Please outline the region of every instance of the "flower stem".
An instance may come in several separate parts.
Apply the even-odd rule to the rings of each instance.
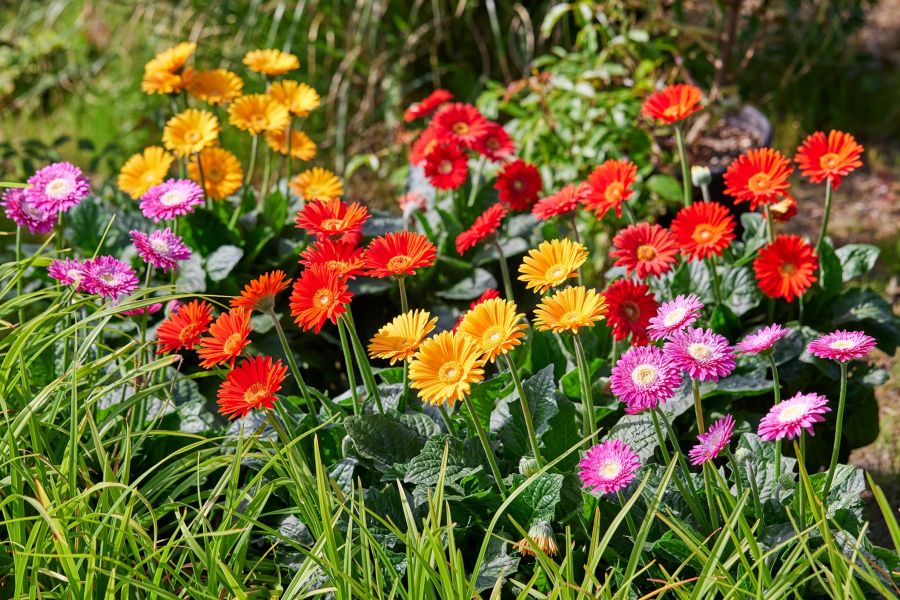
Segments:
[[[622,202],[622,207],[627,220],[631,225],[635,225],[637,221],[633,211],[630,206],[629,202],[627,200]]]
[[[245,187],[250,185],[254,173],[256,162],[256,158],[258,147],[258,134],[253,135],[248,168],[244,183]]]
[[[272,152],[266,148],[264,151],[265,158],[264,162],[263,179],[261,186],[257,204],[260,210],[264,210],[266,199],[268,195],[268,191],[271,173],[271,162]]]
[[[739,466],[733,454],[727,446],[725,446],[724,451],[730,462],[733,473],[735,477],[736,484],[739,497],[743,495],[743,485],[739,470]]]
[[[840,391],[835,433],[835,438],[828,472],[823,490],[823,502],[828,498],[836,467],[840,449],[844,414],[846,402],[846,396],[848,380],[848,362],[841,362],[840,365],[841,372]]]
[[[710,200],[710,195],[709,188],[708,184],[704,183],[700,185],[702,197],[705,202],[709,202]]]
[[[794,449],[798,460],[800,475],[800,480],[798,484],[799,504],[799,508],[801,528],[805,527],[806,523],[805,514],[805,489],[804,476],[806,475],[805,458],[805,437],[802,430],[799,437],[799,446],[797,440],[794,441]]]
[[[516,365],[508,353],[504,357],[510,370],[517,393],[519,397],[531,449],[539,467],[544,467],[544,462],[540,453],[538,440],[536,434],[530,409],[521,379],[518,373]]]
[[[22,227],[17,226],[16,230],[15,253],[17,270],[20,270],[16,283],[16,291],[17,297],[22,297],[24,281],[23,283],[24,271],[21,264],[22,260]],[[18,326],[22,326],[25,320],[24,305],[18,309]]]
[[[764,515],[758,487],[756,481],[756,475],[755,470],[757,467],[751,461],[747,461],[745,464],[749,484],[755,508],[761,523],[764,524]]]
[[[679,478],[675,477],[676,486],[688,504],[695,518],[705,529],[708,525],[706,516],[700,507],[687,463],[681,451],[673,430],[664,412],[659,408],[651,410],[664,456],[668,462],[668,453],[665,449],[665,441],[658,427],[657,415],[661,416],[668,435],[672,442],[674,451],[685,482],[683,485]]]
[[[569,216],[569,224],[572,232],[573,238],[576,243],[580,244],[582,243],[580,235],[578,231],[576,215],[576,211],[572,211]],[[579,285],[583,285],[582,267],[577,268],[577,277]]]
[[[780,381],[773,351],[769,351],[767,354],[769,365],[772,370],[774,393],[774,405],[780,404],[781,398]],[[776,440],[776,451],[775,474],[776,481],[778,480],[781,474],[782,446],[782,440]]]
[[[596,435],[594,419],[594,409],[589,376],[589,371],[582,344],[579,336],[576,332],[573,336],[577,365],[579,370],[582,401],[582,413],[583,435],[585,437],[591,436],[588,443],[592,445],[596,443]]]
[[[832,185],[831,180],[829,177],[826,181],[825,202],[824,212],[818,239],[815,248],[816,255],[821,257],[821,250],[826,236],[832,201]]]
[[[493,244],[499,256],[499,260],[504,289],[507,299],[512,301],[514,300],[510,275],[506,258],[498,241],[494,239]]]
[[[439,413],[450,435],[453,436],[454,432],[453,422],[451,417],[448,413],[444,405],[442,403],[436,405]]]
[[[197,165],[200,182],[200,186],[203,192],[204,201],[207,209],[211,209],[212,208],[210,199],[207,193],[204,174],[202,164],[199,151],[195,156]]]
[[[707,267],[710,273],[711,277],[714,296],[717,306],[722,305],[722,299],[720,282],[719,277],[714,259],[711,257],[707,257],[706,261]]]
[[[402,393],[399,399],[397,409],[400,414],[404,413],[406,408],[409,391],[409,379],[408,374],[409,364],[408,360],[404,360],[403,371],[403,388]],[[398,279],[399,292],[401,303],[401,309],[403,314],[408,313],[408,301],[405,286],[405,277],[401,276]]]
[[[714,529],[718,529],[718,519],[714,497],[714,487],[710,478],[709,469],[713,468],[710,462],[707,461],[702,464],[702,468],[705,491],[707,499],[707,504],[712,527]]]
[[[291,178],[292,164],[292,139],[293,115],[290,115],[287,130],[287,145],[286,166],[286,177],[285,181],[289,183]]]
[[[701,402],[701,394],[698,380],[692,379],[692,388],[694,403],[696,417],[698,426],[698,430],[700,434],[705,433],[705,426]]]
[[[348,380],[348,385],[350,389],[353,406],[354,415],[361,415],[361,409],[356,386],[356,381],[353,362],[346,335],[344,328],[346,326],[343,319],[338,318],[338,328]]]
[[[627,525],[633,541],[637,536],[637,530],[629,510],[625,513]],[[617,490],[616,494],[620,504],[621,510],[625,510],[625,506],[626,502],[621,490]]]
[[[353,348],[354,352],[361,375],[368,394],[373,398],[375,402],[380,414],[384,414],[384,410],[380,397],[379,391],[364,348],[358,336],[349,306],[346,312],[339,318],[344,320]]]
[[[288,363],[310,414],[315,424],[319,424],[318,416],[311,396],[294,357],[285,334],[277,317],[273,311],[265,311],[272,321]]]
[[[475,173],[471,183],[470,193],[467,202],[468,208],[473,206],[479,190],[480,190],[481,178],[482,173],[487,157],[481,156],[477,164]]]
[[[401,276],[397,278],[399,290],[400,299],[401,303],[401,310],[404,314],[408,312],[408,300],[405,285],[405,276]]]
[[[678,151],[681,168],[683,185],[683,203],[685,207],[691,205],[692,201],[692,182],[686,153],[686,149],[683,134],[680,126],[675,126],[675,132],[676,144]]]
[[[473,423],[491,470],[492,474],[496,481],[497,485],[504,500],[508,497],[508,493],[499,470],[496,460],[490,447],[487,435],[478,419],[477,413],[469,397],[466,394],[463,399]]]

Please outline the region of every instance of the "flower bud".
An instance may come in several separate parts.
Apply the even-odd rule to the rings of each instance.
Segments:
[[[734,454],[735,459],[738,464],[743,464],[748,462],[751,460],[752,456],[751,452],[745,448],[738,448]]]
[[[535,474],[539,469],[539,465],[536,459],[532,457],[524,456],[519,460],[519,471],[523,476],[529,477]]]
[[[514,545],[517,550],[524,556],[533,556],[536,554],[528,538],[544,553],[549,557],[556,555],[558,549],[553,530],[549,522],[545,520],[538,520],[529,528],[528,537],[521,540]]]
[[[691,167],[691,177],[693,185],[699,187],[709,185],[711,181],[711,173],[709,168],[704,166],[695,165]]]

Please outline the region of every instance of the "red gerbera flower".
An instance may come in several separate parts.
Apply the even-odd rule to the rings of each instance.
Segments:
[[[496,122],[488,121],[486,131],[475,147],[476,152],[486,157],[492,161],[497,162],[504,160],[515,152],[515,144],[502,126]]]
[[[409,106],[404,113],[403,120],[408,123],[419,118],[425,117],[429,115],[441,105],[452,100],[454,96],[449,91],[442,89],[436,89],[424,99]]]
[[[730,164],[724,176],[726,186],[725,193],[735,198],[736,204],[749,200],[751,210],[755,210],[760,204],[772,204],[785,195],[789,185],[788,177],[794,170],[789,160],[776,150],[769,148],[748,150]]]
[[[850,134],[831,129],[826,139],[824,132],[817,132],[807,137],[798,149],[795,158],[803,175],[809,178],[812,183],[818,183],[827,179],[831,181],[832,187],[836,189],[840,184],[842,178],[863,164],[860,157],[864,149]]]
[[[677,245],[669,232],[657,224],[640,223],[628,227],[620,231],[613,239],[614,250],[610,254],[618,259],[614,266],[625,266],[628,274],[635,272],[641,280],[651,274],[660,275],[666,272],[675,264],[678,251]]]
[[[249,311],[254,310],[271,311],[274,307],[275,296],[289,286],[291,279],[287,278],[283,271],[278,270],[263,274],[246,285],[240,296],[231,299],[231,308],[241,307]]]
[[[734,233],[735,223],[728,209],[719,203],[711,202],[696,202],[680,210],[670,226],[670,231],[678,245],[687,256],[689,260],[702,260],[709,256],[720,256],[724,249],[728,247],[735,237]]]
[[[409,155],[409,163],[417,165],[424,162],[427,155],[435,146],[438,142],[438,132],[433,123],[427,126],[419,135],[417,139],[412,144]]]
[[[295,322],[305,331],[313,328],[318,334],[327,319],[336,324],[339,316],[345,312],[345,305],[350,302],[352,295],[348,290],[345,279],[334,270],[325,265],[313,265],[303,271],[298,279],[294,282],[290,299],[291,316],[295,318]]]
[[[818,267],[818,260],[811,245],[797,235],[779,235],[775,240],[760,250],[753,265],[759,288],[768,297],[786,299],[789,303],[794,298],[803,294],[817,279],[815,274]]]
[[[498,193],[499,200],[507,205],[512,211],[529,211],[537,200],[541,190],[542,182],[540,174],[535,166],[518,159],[507,164],[499,171],[494,186]]]
[[[783,198],[776,203],[769,206],[769,212],[775,222],[787,222],[797,214],[797,202],[795,198],[789,194],[785,194]],[[765,219],[765,214],[763,214],[763,218]]]
[[[464,254],[467,250],[496,231],[500,227],[502,220],[507,215],[507,210],[506,206],[500,203],[496,203],[488,208],[485,212],[478,216],[471,227],[458,235],[455,241],[457,251],[460,255]]]
[[[617,218],[622,216],[622,203],[628,200],[633,194],[632,186],[636,180],[637,166],[630,161],[623,159],[618,160],[608,160],[594,169],[587,180],[589,192],[583,200],[584,206],[593,211],[598,219],[602,219],[610,209],[614,207]]]
[[[672,123],[682,120],[700,109],[699,103],[702,95],[700,89],[694,86],[685,84],[675,84],[667,87],[651,95],[645,102],[642,108],[643,115],[668,123]]]
[[[349,233],[359,233],[370,216],[366,207],[356,202],[348,204],[337,198],[326,200],[307,203],[297,214],[296,221],[297,227],[304,229],[309,233],[321,237],[339,237]]]
[[[468,311],[473,309],[480,304],[487,301],[487,300],[499,298],[500,294],[498,290],[492,288],[488,288],[475,300],[470,303],[468,310],[463,312],[459,317],[456,323],[452,329],[453,332],[456,332],[466,315]]]
[[[447,190],[457,188],[466,180],[468,172],[466,155],[459,146],[452,142],[438,141],[426,155],[424,168],[426,176],[435,188]]]
[[[450,140],[459,145],[473,150],[488,132],[488,121],[473,105],[462,103],[453,103],[444,106],[436,113],[433,119],[433,123],[437,129],[440,138]]]
[[[209,328],[209,336],[201,338],[197,355],[202,359],[201,366],[208,369],[220,364],[227,363],[229,367],[233,368],[235,360],[250,342],[249,337],[252,330],[250,326],[250,312],[241,307],[237,307],[226,313],[222,313],[215,322]]]
[[[317,240],[314,245],[307,247],[301,254],[299,263],[307,268],[319,264],[325,265],[343,277],[350,279],[361,273],[364,265],[363,256],[363,249],[358,247],[355,243],[341,240],[334,241],[329,239]]]
[[[631,344],[636,346],[648,344],[649,339],[647,330],[650,320],[657,312],[658,305],[646,284],[637,282],[631,279],[622,278],[611,283],[603,293],[608,306],[607,321],[612,328],[613,337],[617,340],[623,340],[631,334]]]
[[[245,360],[227,375],[225,381],[220,385],[217,395],[220,414],[232,420],[246,416],[251,410],[263,408],[272,409],[276,398],[275,394],[279,391],[286,375],[286,368],[279,360],[273,361],[269,356],[257,356]]]
[[[364,254],[366,274],[371,277],[386,277],[393,276],[414,275],[417,269],[430,266],[435,263],[436,249],[426,236],[418,233],[406,231],[388,233],[373,239],[369,244]]]
[[[201,336],[207,329],[212,319],[212,306],[206,301],[195,300],[181,306],[159,325],[157,329],[158,354],[173,352],[182,348],[191,349],[200,341]]]
[[[556,216],[566,214],[575,210],[580,202],[588,195],[589,191],[587,184],[583,183],[576,186],[575,184],[569,184],[559,191],[546,197],[540,199],[534,206],[531,213],[539,220],[546,220]]]

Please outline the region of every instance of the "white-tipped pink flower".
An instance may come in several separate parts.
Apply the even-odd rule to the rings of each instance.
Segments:
[[[660,348],[653,346],[631,347],[623,354],[612,370],[610,381],[613,394],[626,404],[626,413],[635,414],[657,406],[672,397],[682,382],[680,372],[670,364]]]
[[[814,393],[806,394],[799,393],[791,398],[773,406],[760,422],[758,431],[761,438],[767,441],[797,438],[805,429],[810,435],[814,435],[813,427],[815,423],[824,421],[823,415],[829,412],[828,401],[826,397]]]
[[[604,494],[617,492],[627,486],[634,478],[636,470],[641,466],[639,455],[625,443],[618,439],[606,441],[592,447],[586,452],[579,465],[580,475],[586,489]]]
[[[774,324],[762,328],[747,336],[740,342],[736,346],[736,350],[745,353],[751,354],[762,353],[771,350],[774,346],[776,342],[789,334],[791,330],[778,324]]]
[[[731,415],[728,415],[715,421],[706,432],[698,436],[699,443],[692,448],[689,452],[689,456],[693,465],[698,465],[716,458],[721,451],[729,445],[733,431],[734,425],[734,420]]]
[[[847,362],[854,359],[864,358],[875,348],[876,342],[873,338],[860,331],[838,330],[813,340],[808,346],[809,352],[818,357],[826,359],[836,360],[840,362]]]
[[[648,330],[650,337],[655,340],[663,339],[680,330],[691,325],[699,318],[701,310],[704,306],[696,295],[691,294],[686,296],[680,295],[673,300],[662,304],[659,308],[656,316],[650,319]]]
[[[670,336],[663,349],[666,356],[677,369],[686,371],[691,379],[702,381],[718,381],[719,378],[728,376],[735,369],[735,361],[733,351],[726,338],[714,333],[711,329],[689,328],[674,333]]]

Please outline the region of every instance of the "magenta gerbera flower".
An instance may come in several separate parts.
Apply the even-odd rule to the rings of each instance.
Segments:
[[[797,438],[805,429],[810,435],[814,435],[813,427],[815,423],[824,421],[824,414],[830,412],[827,398],[814,393],[806,394],[798,393],[791,398],[773,406],[767,414],[761,419],[758,430],[761,438],[767,441]]]
[[[75,286],[79,292],[82,288],[82,281],[84,277],[84,262],[73,259],[54,259],[48,267],[48,275],[62,284]]]
[[[650,319],[648,330],[650,337],[655,340],[663,339],[675,332],[689,326],[699,318],[700,312],[704,305],[696,295],[690,294],[686,296],[680,295],[673,300],[664,303],[658,308],[656,316]]]
[[[662,349],[666,356],[676,368],[686,371],[691,378],[700,381],[715,381],[730,374],[735,369],[735,361],[732,349],[728,343],[727,339],[715,333],[710,329],[705,330],[701,328],[690,328],[672,333]]]
[[[819,358],[836,360],[840,362],[847,362],[851,360],[863,358],[869,354],[876,346],[875,339],[859,331],[838,330],[813,340],[808,346],[808,351]]]
[[[774,324],[762,328],[747,336],[740,342],[736,346],[736,350],[745,353],[751,354],[762,353],[771,350],[777,341],[791,333],[791,329],[784,327],[779,324]]]
[[[67,162],[61,162],[49,165],[36,172],[27,182],[31,187],[26,189],[27,196],[32,205],[47,213],[57,213],[64,212],[76,205],[90,193],[90,183],[80,169]]]
[[[693,465],[698,465],[716,458],[721,451],[728,446],[733,432],[734,424],[734,420],[731,415],[728,415],[715,421],[706,432],[698,436],[699,443],[692,448],[689,452],[689,456]]]
[[[89,259],[83,263],[83,278],[81,284],[84,290],[92,294],[98,294],[103,297],[117,299],[134,291],[138,287],[139,281],[137,275],[131,266],[110,256],[101,256],[94,259]]]
[[[626,404],[626,413],[635,414],[657,406],[672,397],[682,380],[679,370],[672,367],[660,348],[653,346],[631,347],[623,354],[612,370],[610,381],[613,394]]]
[[[182,242],[182,238],[174,234],[167,226],[165,229],[154,231],[148,235],[133,229],[130,234],[138,253],[144,261],[156,268],[161,268],[165,272],[176,269],[178,261],[187,260],[191,255],[191,250]]]
[[[40,209],[30,201],[24,189],[20,188],[10,188],[4,194],[0,204],[4,207],[6,216],[20,227],[26,227],[31,234],[46,233],[51,230],[56,222],[56,215]]]
[[[203,203],[203,190],[198,184],[190,180],[179,180],[171,179],[149,189],[141,198],[140,208],[145,217],[152,219],[156,222],[163,220],[167,220],[193,212],[195,206]]]
[[[606,441],[592,447],[586,452],[579,465],[580,474],[584,487],[594,492],[604,493],[612,493],[620,490],[629,484],[634,478],[636,470],[641,466],[639,455],[625,443],[617,439]]]
[[[160,311],[163,307],[163,303],[155,303],[142,307],[127,310],[120,313],[120,314],[130,316],[137,316],[148,315],[153,314]]]

